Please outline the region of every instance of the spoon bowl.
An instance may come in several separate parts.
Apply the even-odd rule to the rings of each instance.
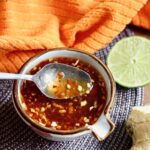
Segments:
[[[90,75],[86,72],[78,68],[68,65],[60,63],[52,63],[45,66],[33,76],[33,80],[44,95],[51,98],[56,99],[65,99],[72,98],[77,96],[82,95],[88,92],[92,89],[92,81]],[[70,80],[73,82],[78,84],[79,85],[75,88],[77,89],[72,89],[69,83],[67,82]],[[70,92],[66,94],[66,90],[69,90],[70,88]],[[72,90],[77,91],[79,92],[72,92]],[[79,89],[79,87],[81,88],[83,89]],[[79,94],[74,94],[77,93]]]

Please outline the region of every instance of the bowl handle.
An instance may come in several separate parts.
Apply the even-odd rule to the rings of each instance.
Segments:
[[[109,134],[110,136],[110,133],[114,130],[115,126],[112,122],[112,121],[107,118],[106,117],[103,112],[102,114],[95,124],[92,125],[88,125],[87,128],[91,130],[94,135],[95,135],[97,139],[101,141],[105,139]]]

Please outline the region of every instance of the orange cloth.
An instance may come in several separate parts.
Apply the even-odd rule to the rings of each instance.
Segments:
[[[150,0],[82,0],[17,0],[0,0],[0,71],[9,72],[16,72],[22,65],[22,64],[32,56],[43,50],[48,50],[49,48],[64,47],[69,47],[78,49],[92,53],[96,52],[99,49],[105,47],[107,43],[111,42],[113,38],[119,34],[133,19],[133,24],[144,27],[145,28],[150,29]]]
[[[138,13],[133,19],[132,22],[133,24],[144,28],[146,29],[150,29],[150,0],[148,0],[146,4]]]

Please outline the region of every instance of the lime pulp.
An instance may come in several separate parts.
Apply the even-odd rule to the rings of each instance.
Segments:
[[[113,76],[116,82],[121,85],[125,87],[140,87],[150,83],[150,40],[147,39],[139,36],[130,36],[132,37],[125,38],[119,41],[111,50],[109,54],[107,59],[107,63],[108,67],[112,73]]]

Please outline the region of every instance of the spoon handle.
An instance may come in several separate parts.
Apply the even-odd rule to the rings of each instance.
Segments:
[[[32,77],[34,77],[32,75],[22,74],[8,73],[0,72],[0,79],[21,79],[28,80],[32,81]]]

